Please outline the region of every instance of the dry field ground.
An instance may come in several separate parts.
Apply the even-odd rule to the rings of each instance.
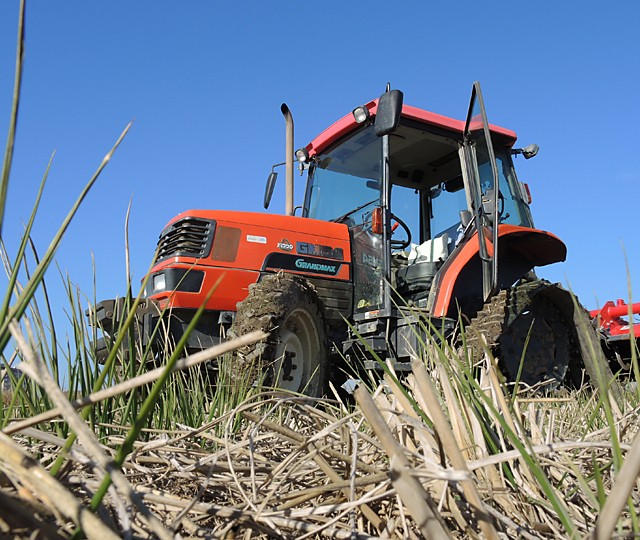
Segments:
[[[252,388],[208,420],[192,425],[181,424],[177,408],[172,429],[142,428],[132,441],[133,422],[119,424],[117,409],[125,406],[118,386],[106,402],[114,415],[81,418],[64,396],[38,367],[39,361],[23,343],[28,373],[48,391],[58,416],[35,425],[39,418],[7,423],[0,440],[0,530],[6,538],[175,538],[628,538],[638,537],[640,444],[636,395],[628,391],[620,402],[588,386],[578,391],[560,391],[549,397],[508,389],[488,357],[473,377],[451,350],[448,360],[438,348],[413,363],[413,373],[399,383],[390,371],[377,386],[361,386],[350,403],[329,399],[321,401]],[[215,396],[197,396],[193,399],[194,407],[221,407]],[[79,436],[71,445],[60,433],[68,433],[67,425]],[[104,497],[96,503],[95,496],[104,487]],[[178,380],[166,382],[166,391]],[[162,408],[162,394],[155,408]]]

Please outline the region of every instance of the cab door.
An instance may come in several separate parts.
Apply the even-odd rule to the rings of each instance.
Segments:
[[[483,99],[479,82],[474,82],[465,124],[463,144],[460,150],[463,176],[478,233],[480,258],[482,262],[483,295],[485,301],[496,292],[498,281],[498,220],[493,218],[497,215],[499,196],[499,176]]]

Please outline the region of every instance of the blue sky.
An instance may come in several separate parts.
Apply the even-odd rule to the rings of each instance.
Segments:
[[[145,275],[160,230],[174,214],[192,208],[262,210],[263,187],[272,164],[284,161],[284,125],[279,105],[286,101],[295,116],[297,148],[306,144],[320,131],[358,105],[380,95],[388,81],[404,92],[406,103],[457,118],[464,118],[473,81],[480,80],[490,121],[516,131],[521,146],[537,142],[542,150],[534,160],[517,160],[519,178],[531,186],[535,226],[556,233],[568,246],[568,262],[540,269],[538,275],[570,286],[589,309],[617,297],[628,298],[626,256],[636,301],[640,296],[640,251],[637,240],[640,169],[635,148],[639,115],[640,45],[637,36],[640,6],[637,2],[491,2],[487,11],[477,2],[326,2],[321,3],[178,1],[68,1],[32,0],[27,5],[26,52],[21,107],[4,234],[9,250],[14,249],[51,154],[56,151],[34,237],[42,252],[80,191],[127,123],[133,121],[132,129],[72,223],[55,262],[90,297],[93,293],[93,263],[95,259],[97,297],[108,298],[125,293],[124,225],[127,207],[132,200],[129,228],[132,272],[136,281]],[[0,131],[3,148],[9,117],[14,69],[18,0],[0,2]],[[283,181],[274,194],[271,210],[284,210]],[[53,267],[48,282],[53,289],[61,281]],[[297,184],[296,205],[302,201],[302,184]]]

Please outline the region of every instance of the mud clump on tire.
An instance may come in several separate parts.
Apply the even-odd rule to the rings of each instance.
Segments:
[[[266,275],[258,282],[250,286],[247,298],[238,304],[236,318],[232,330],[233,335],[240,336],[254,330],[260,330],[269,333],[269,337],[259,343],[241,348],[234,357],[230,367],[230,373],[233,379],[254,384],[261,381],[264,386],[280,388],[319,397],[324,392],[329,365],[327,339],[322,305],[313,287],[303,278],[289,274],[279,273]]]

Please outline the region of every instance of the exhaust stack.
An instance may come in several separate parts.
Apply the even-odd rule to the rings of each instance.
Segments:
[[[285,211],[285,215],[294,215],[294,188],[293,169],[294,147],[294,124],[292,115],[287,105],[284,102],[281,106],[281,111],[285,119],[286,125],[286,139],[285,143],[286,147],[286,169],[285,182],[286,186]]]

